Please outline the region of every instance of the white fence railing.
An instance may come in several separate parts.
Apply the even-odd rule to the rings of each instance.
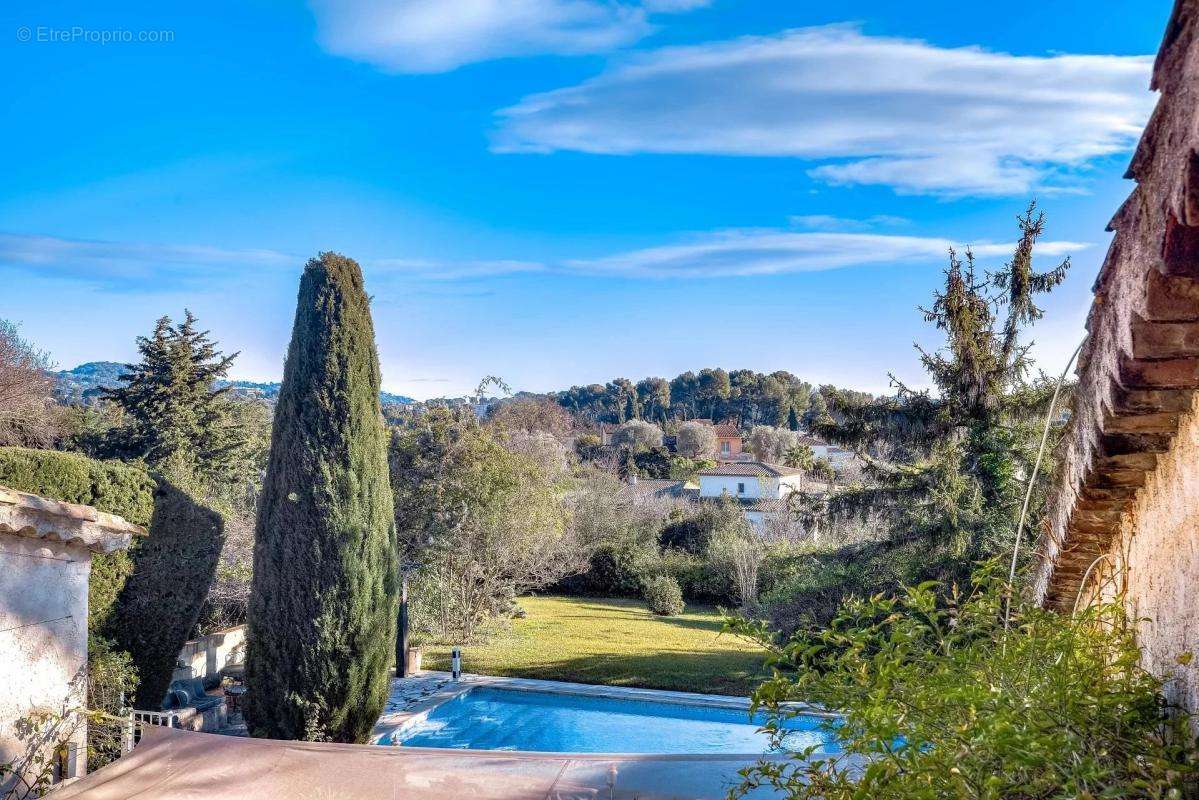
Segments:
[[[129,752],[140,741],[142,728],[147,725],[154,726],[176,728],[182,727],[180,723],[180,715],[178,711],[149,711],[136,709],[131,711],[124,741],[124,752]]]

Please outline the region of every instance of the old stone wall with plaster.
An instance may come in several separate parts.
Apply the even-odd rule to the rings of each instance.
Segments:
[[[1182,417],[1171,450],[1159,456],[1157,468],[1149,473],[1109,550],[1097,562],[1088,586],[1083,589],[1083,604],[1098,596],[1110,600],[1122,591],[1130,620],[1134,620],[1144,666],[1156,675],[1169,678],[1164,691],[1170,700],[1188,709],[1199,709],[1199,396],[1193,409]],[[1193,654],[1195,658],[1186,663],[1186,654]]]
[[[85,671],[87,659],[88,586],[91,554],[84,546],[29,538],[0,532],[0,655],[0,763],[19,761],[27,755],[29,743],[21,733],[21,723],[32,712],[43,711],[54,715],[83,708],[85,701]],[[80,766],[85,762],[86,728],[80,725],[70,740],[76,743]]]

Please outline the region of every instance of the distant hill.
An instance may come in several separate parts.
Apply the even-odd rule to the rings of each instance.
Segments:
[[[102,388],[114,388],[120,384],[120,376],[124,371],[124,364],[107,361],[84,363],[72,369],[52,373],[56,381],[55,395],[61,402],[74,403],[85,403],[99,396]],[[277,398],[280,386],[279,382],[258,382],[238,380],[218,382],[219,387],[232,386],[231,395],[242,398],[257,398],[273,401]],[[383,405],[405,405],[415,402],[412,398],[381,391],[380,398]]]

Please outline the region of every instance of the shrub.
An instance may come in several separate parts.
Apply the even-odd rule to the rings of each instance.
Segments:
[[[689,602],[728,605],[735,603],[734,593],[729,571],[725,566],[708,557],[691,553],[685,550],[674,548],[666,548],[661,553],[660,572],[674,578],[678,584],[685,600]]]
[[[583,433],[576,437],[574,441],[574,450],[579,459],[585,461],[590,461],[596,459],[600,453],[602,448],[600,436],[590,433]]]
[[[667,477],[673,480],[691,481],[696,479],[698,472],[715,466],[716,462],[708,459],[693,459],[675,455],[669,458],[669,469]]]
[[[679,548],[698,555],[706,553],[713,539],[720,530],[728,528],[736,528],[744,523],[744,516],[734,500],[723,502],[705,502],[698,510],[683,518],[671,521],[662,528],[659,541],[663,548]]]
[[[669,454],[665,447],[656,446],[634,451],[626,450],[626,462],[624,470],[625,474],[636,474],[642,477],[654,479],[665,479],[669,477],[671,465]]]
[[[646,580],[643,589],[643,595],[651,612],[660,616],[674,616],[682,613],[685,607],[681,590],[677,581],[669,576],[661,575]]]
[[[0,484],[17,490],[41,495],[66,502],[93,506],[108,513],[117,514],[138,525],[149,525],[154,505],[154,481],[144,468],[112,461],[99,461],[76,454],[14,447],[0,447]]]
[[[637,597],[646,577],[661,571],[661,560],[656,546],[629,540],[600,543],[592,551],[586,571],[566,578],[559,583],[559,588],[568,593],[586,596]]]
[[[811,702],[839,716],[825,725],[843,756],[819,757],[812,746],[796,753],[796,761],[761,762],[747,771],[736,797],[763,785],[788,798],[831,800],[855,798],[1162,798],[1185,796],[1195,789],[1197,753],[1187,718],[1167,707],[1160,694],[1163,682],[1140,668],[1140,654],[1120,603],[1096,606],[1070,618],[1017,601],[1007,628],[1002,610],[1009,590],[1002,569],[991,563],[974,573],[969,593],[932,581],[886,596],[848,600],[827,628],[797,635],[780,648],[766,624],[732,620],[726,629],[752,634],[774,650],[774,676],[754,691],[753,708],[768,712],[768,729],[779,746],[788,748],[782,722],[800,712],[791,701]]]
[[[365,739],[385,706],[395,633],[398,573],[393,500],[388,477],[387,436],[380,407],[380,372],[369,305],[359,264],[333,252],[308,261],[301,279],[294,325],[276,410],[269,459],[258,513],[247,653],[247,681],[255,688],[247,697],[246,716],[253,733],[274,738],[357,742]]]

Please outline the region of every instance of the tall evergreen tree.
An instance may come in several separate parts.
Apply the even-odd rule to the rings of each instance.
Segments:
[[[388,478],[387,438],[379,401],[380,372],[369,305],[359,264],[334,252],[309,260],[301,280],[296,315],[274,422],[271,450],[258,516],[249,623],[247,678],[253,688],[245,710],[252,734],[274,738],[357,742],[364,741],[385,705],[394,635],[398,580],[393,501]]]
[[[243,439],[231,420],[228,387],[217,389],[214,382],[225,377],[237,354],[224,355],[205,331],[197,330],[195,315],[186,310],[183,323],[175,325],[168,316],[158,319],[153,335],[137,339],[141,360],[138,364],[126,364],[121,387],[104,390],[104,394],[125,412],[125,423],[113,432],[110,450],[112,455],[144,459],[148,465],[176,475],[182,471],[206,480],[222,480],[236,459]]]
[[[1039,421],[1053,388],[1043,380],[1029,380],[1028,343],[1021,336],[1043,314],[1034,302],[1037,295],[1050,292],[1065,279],[1069,258],[1043,273],[1033,271],[1033,249],[1045,226],[1033,203],[1018,220],[1021,235],[1011,261],[994,272],[979,275],[969,250],[961,259],[951,250],[943,289],[935,294],[932,306],[922,310],[925,318],[945,334],[945,347],[935,352],[920,351],[922,363],[938,392],[915,391],[893,378],[895,396],[870,400],[838,392],[833,399],[834,417],[815,424],[818,433],[859,451],[878,486],[841,497],[848,507],[866,506],[892,520],[893,539],[948,546],[955,566],[1009,548],[1039,436]]]

